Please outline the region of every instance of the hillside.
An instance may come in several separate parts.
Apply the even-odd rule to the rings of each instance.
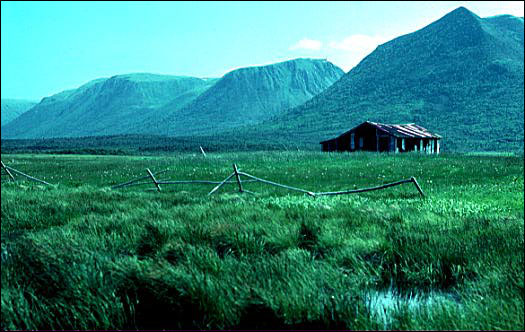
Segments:
[[[481,18],[464,8],[460,7],[437,21],[416,32],[399,37],[381,45],[331,87],[311,100],[283,115],[259,125],[246,128],[236,133],[250,139],[263,140],[267,138],[288,136],[291,142],[308,142],[313,145],[324,139],[330,138],[366,120],[398,123],[415,122],[442,135],[444,148],[451,150],[494,150],[523,149],[524,100],[523,33],[523,19],[507,15],[485,18]]]
[[[39,138],[101,136],[125,134],[160,134],[172,136],[189,136],[197,133],[208,134],[242,125],[258,123],[292,107],[300,105],[325,89],[343,75],[342,70],[325,60],[297,59],[281,63],[259,67],[242,68],[229,73],[220,79],[206,79],[160,75],[140,74],[121,75],[92,81],[77,89],[65,91],[44,99],[29,112],[4,128],[2,132],[2,138]]]
[[[204,79],[189,77],[158,75],[140,73],[136,74],[119,75],[108,78],[97,79],[86,84],[77,89],[68,90],[44,99],[32,109],[2,129],[2,137],[10,138],[75,137],[93,135],[107,135],[128,133],[129,129],[137,126],[153,114],[157,114],[161,107],[169,104],[173,108],[182,107],[214,83],[214,79]]]
[[[248,124],[255,124],[279,114],[288,109],[299,105],[325,90],[344,74],[342,70],[326,60],[302,59],[297,59],[265,66],[243,68],[227,73],[213,86],[185,107],[176,112],[172,112],[169,117],[159,123],[158,132],[172,136],[185,136],[195,134],[209,134],[225,129]]]
[[[13,120],[21,114],[25,112],[38,103],[36,101],[17,99],[1,99],[1,126],[4,126]]]

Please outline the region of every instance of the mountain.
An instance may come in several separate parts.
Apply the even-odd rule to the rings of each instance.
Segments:
[[[128,133],[129,129],[139,126],[146,119],[154,114],[158,116],[158,111],[164,106],[169,105],[173,108],[182,107],[211,86],[217,80],[189,77],[161,75],[140,73],[134,74],[120,75],[94,80],[76,89],[65,91],[44,99],[29,111],[2,128],[2,137],[9,138],[73,137],[93,135],[111,135]]]
[[[187,136],[195,134],[209,134],[241,125],[258,123],[294,106],[300,105],[328,87],[343,75],[343,70],[324,60],[304,59],[298,59],[266,66],[243,68],[231,72],[218,79],[202,79],[198,78],[145,74],[120,75],[91,81],[77,89],[65,91],[44,99],[28,112],[3,128],[2,138],[41,138],[95,136],[127,134],[160,134],[172,136]]]
[[[350,128],[367,120],[385,123],[405,123],[414,122],[442,135],[443,148],[451,150],[492,150],[523,149],[524,109],[524,40],[523,19],[507,15],[484,18],[479,17],[465,8],[460,7],[433,23],[415,32],[401,36],[379,46],[333,85],[309,101],[283,114],[256,126],[236,130],[236,134],[247,138],[260,139],[289,136],[286,140],[314,144],[337,135]]]
[[[19,99],[1,99],[1,125],[2,127],[10,122],[20,115],[28,110],[32,107],[38,103],[36,101]]]
[[[209,134],[222,130],[248,124],[255,124],[279,114],[292,107],[300,105],[326,89],[341,77],[344,73],[340,68],[325,60],[307,59],[296,59],[270,65],[244,68],[232,71],[223,76],[218,82],[183,108],[170,114],[160,125],[157,132],[172,136],[184,136],[198,134]]]

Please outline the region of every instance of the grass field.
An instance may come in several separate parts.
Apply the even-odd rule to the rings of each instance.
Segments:
[[[210,155],[183,154],[170,156],[2,155],[4,164],[57,185],[53,188],[31,183],[2,183],[1,194],[1,325],[2,329],[178,329],[272,328],[285,329],[327,328],[370,329],[524,329],[524,156],[458,155],[423,156],[302,152],[259,152]],[[159,179],[220,181],[231,173],[234,161],[241,170],[265,179],[314,191],[325,191],[361,188],[416,177],[426,195],[423,200],[411,183],[370,193],[315,198],[262,184],[246,183],[245,187],[256,195],[236,193],[235,185],[228,185],[212,196],[206,195],[215,185],[165,185],[162,192],[144,191],[154,185],[113,190],[109,187],[146,174],[146,167],[155,172],[169,168]]]

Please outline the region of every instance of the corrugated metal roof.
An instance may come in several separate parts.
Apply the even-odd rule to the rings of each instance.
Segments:
[[[396,137],[405,138],[441,138],[441,136],[431,132],[424,128],[413,123],[405,124],[385,124],[366,121],[381,130],[386,132]]]
[[[323,143],[334,140],[353,131],[359,127],[367,123],[377,128],[382,131],[391,135],[395,137],[404,138],[433,138],[438,139],[442,138],[439,134],[433,133],[422,127],[413,123],[405,124],[386,124],[367,121],[347,131],[335,138],[326,140],[319,143]]]

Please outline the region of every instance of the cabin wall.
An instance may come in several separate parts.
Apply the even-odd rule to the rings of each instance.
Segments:
[[[340,152],[345,151],[351,152],[356,151],[378,151],[377,149],[379,146],[379,152],[397,152],[401,153],[408,152],[416,152],[430,154],[440,154],[440,147],[439,140],[426,138],[396,138],[392,136],[375,136],[366,131],[359,133],[354,133],[354,149],[352,149],[351,143],[352,135],[346,135],[336,140],[333,140],[322,143],[321,151],[325,152],[340,151]],[[363,146],[360,147],[359,142],[360,138],[363,138]]]
[[[402,152],[408,152],[415,151],[419,151],[420,143],[420,139],[416,138],[405,138],[405,150],[404,148]]]
[[[377,145],[375,150],[373,151],[386,152],[394,152],[396,147],[395,139],[390,135],[381,134],[377,134]]]
[[[350,151],[350,143],[351,135],[345,135],[338,140],[338,151]]]
[[[439,144],[439,140],[435,138],[412,138],[408,137],[402,138],[398,138],[382,131],[371,125],[365,124],[354,129],[337,138],[322,143],[322,151],[328,152],[331,151],[347,151],[351,152],[356,151],[401,152],[415,152],[431,154],[439,154],[440,150]]]
[[[377,151],[377,141],[376,128],[371,126],[364,126],[359,128],[355,132],[355,138],[357,143],[356,146],[356,150],[365,151]],[[362,138],[362,147],[360,141]]]
[[[323,142],[322,145],[322,150],[323,152],[327,152],[336,151],[337,145],[335,140],[329,140],[331,141]]]

